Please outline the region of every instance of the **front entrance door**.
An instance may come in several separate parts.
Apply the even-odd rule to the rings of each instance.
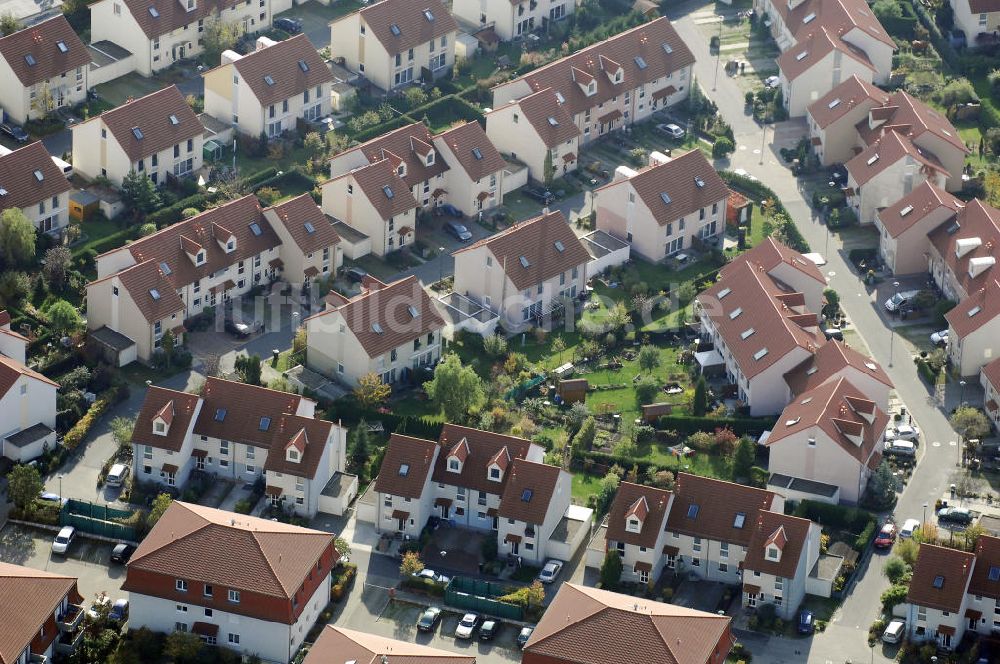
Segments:
[[[448,519],[449,517],[449,507],[446,505],[441,504],[443,505],[440,505],[441,514],[441,518],[444,519]]]
[[[510,542],[511,550],[511,554],[514,555],[518,555],[519,553],[519,542],[513,541]]]
[[[204,470],[205,468],[205,457],[197,457],[196,460],[196,468],[199,470]]]
[[[747,593],[747,606],[752,608],[757,606],[757,593]]]

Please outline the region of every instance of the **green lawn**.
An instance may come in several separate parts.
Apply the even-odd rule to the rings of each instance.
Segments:
[[[572,497],[575,503],[582,505],[587,505],[589,496],[596,494],[599,488],[601,478],[595,475],[591,475],[583,472],[578,472],[573,475],[572,480]]]

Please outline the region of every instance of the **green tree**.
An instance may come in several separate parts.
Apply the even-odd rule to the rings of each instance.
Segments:
[[[370,409],[375,408],[387,401],[391,394],[392,390],[391,385],[382,381],[381,377],[377,373],[371,372],[360,377],[354,390],[354,394],[359,403],[365,408]]]
[[[30,510],[35,500],[44,489],[40,474],[36,467],[18,464],[8,473],[8,486],[7,491],[9,499],[13,502],[16,508],[23,511]]]
[[[236,357],[234,367],[236,373],[241,382],[251,385],[261,385],[261,376],[262,370],[260,357],[256,355],[241,355]]]
[[[12,13],[8,12],[0,16],[0,35],[5,36],[9,35],[22,29],[21,23],[14,17]]]
[[[551,344],[550,351],[551,353],[556,355],[558,363],[562,365],[562,355],[566,348],[566,343],[562,336],[563,335],[556,335]]]
[[[572,441],[572,447],[575,452],[579,452],[588,451],[591,447],[596,437],[596,422],[595,418],[591,416],[586,418],[581,425],[579,430],[574,437]]]
[[[636,402],[638,406],[646,405],[653,402],[659,392],[659,383],[654,377],[648,375],[640,377],[635,383],[634,387]]]
[[[198,660],[203,647],[203,643],[200,637],[196,634],[189,632],[176,631],[169,634],[166,638],[164,648],[164,653],[176,664],[192,664]]]
[[[904,582],[904,578],[909,576],[910,572],[910,568],[908,564],[900,558],[896,556],[891,556],[886,562],[883,571],[892,584],[896,584]]]
[[[471,366],[463,365],[457,354],[449,353],[436,367],[432,380],[424,383],[424,388],[430,398],[444,412],[448,422],[460,422],[471,412],[477,410],[485,401],[485,391],[482,381]]]
[[[897,488],[897,480],[891,468],[884,458],[878,467],[871,477],[868,484],[869,498],[873,508],[880,510],[890,508],[895,500],[895,495]]]
[[[34,225],[19,208],[14,207],[4,210],[0,216],[0,256],[3,260],[4,268],[9,269],[30,265],[35,259],[36,245],[36,230]]]
[[[242,24],[224,21],[217,13],[204,20],[202,36],[203,44],[203,60],[211,67],[217,66],[220,61],[222,52],[234,48],[243,33]]]
[[[502,357],[506,355],[508,346],[506,339],[501,335],[495,334],[485,338],[483,342],[484,350],[489,357],[494,359]]]
[[[918,556],[920,543],[917,538],[909,538],[907,539],[900,539],[896,544],[894,548],[894,553],[908,565],[912,568],[915,564]]]
[[[717,137],[713,145],[712,152],[713,159],[722,159],[728,157],[735,149],[733,141],[726,137]]]
[[[540,607],[544,601],[545,597],[545,590],[542,584],[539,580],[535,580],[531,585],[518,588],[505,595],[501,596],[498,600],[517,605],[527,609]]]
[[[170,366],[172,363],[176,346],[176,340],[172,330],[168,330],[163,333],[160,346],[164,354],[167,366]]]
[[[756,460],[756,443],[748,437],[744,436],[738,442],[735,449],[733,457],[733,475],[734,479],[741,478],[749,478],[751,470]]]
[[[823,308],[823,312],[828,318],[833,316],[840,310],[840,297],[836,290],[831,288],[827,288],[822,292],[826,303]]]
[[[902,9],[898,0],[877,0],[872,6],[872,10],[880,21],[884,22],[889,20],[902,18]]]
[[[82,323],[79,311],[71,304],[64,300],[59,300],[50,305],[47,312],[49,319],[50,326],[58,335],[67,335],[79,329]]]
[[[957,433],[962,436],[964,440],[973,439],[980,439],[988,434],[990,430],[989,422],[984,414],[979,409],[969,406],[959,406],[949,419],[949,421]]]
[[[334,543],[335,547],[341,562],[349,560],[351,553],[350,543],[344,537],[336,537]]]
[[[595,508],[598,514],[603,514],[610,505],[613,499],[621,480],[620,475],[614,472],[608,472],[602,479],[595,497]]]
[[[600,569],[600,580],[601,588],[605,590],[616,590],[619,585],[623,568],[621,557],[616,549],[609,549],[606,554]]]
[[[171,495],[167,493],[159,493],[154,499],[146,520],[147,529],[152,529],[153,527],[163,515],[173,502]]]
[[[400,566],[400,573],[405,577],[409,577],[422,571],[425,566],[420,557],[418,552],[414,551],[409,551],[404,554]]]
[[[123,201],[132,212],[134,220],[141,221],[147,214],[160,206],[161,198],[155,185],[145,172],[130,171],[123,179],[121,190],[121,196]]]
[[[661,365],[661,356],[658,348],[650,345],[644,345],[640,350],[637,358],[639,367],[644,371],[650,373]]]
[[[700,417],[705,416],[708,406],[707,384],[703,374],[699,376],[695,386],[692,402],[692,415]]]
[[[555,171],[553,163],[552,151],[547,149],[543,164],[543,176],[545,185],[550,186],[554,178],[554,173]]]
[[[368,426],[364,419],[359,421],[355,431],[355,436],[351,450],[351,460],[355,470],[360,472],[365,466],[369,457],[369,441]]]
[[[131,444],[132,437],[136,421],[134,417],[117,416],[110,421],[109,426],[112,436],[120,450],[128,449]]]
[[[61,291],[65,284],[67,273],[70,267],[72,260],[72,255],[69,249],[63,246],[57,246],[47,250],[44,255],[44,263],[42,271],[49,288],[55,291]]]

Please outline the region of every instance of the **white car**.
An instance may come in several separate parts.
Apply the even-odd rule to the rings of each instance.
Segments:
[[[899,537],[905,539],[913,537],[916,532],[920,530],[921,525],[919,520],[911,518],[906,520],[899,532]]]
[[[777,75],[773,75],[766,78],[764,82],[764,85],[769,88],[777,88],[780,84],[780,79]]]
[[[743,168],[738,168],[731,171],[736,175],[746,178],[752,181],[757,181],[758,179]]]
[[[936,346],[944,346],[948,344],[949,338],[949,330],[945,328],[944,330],[938,331],[931,334],[930,337],[931,342]]]
[[[480,621],[480,617],[474,613],[466,613],[463,617],[456,628],[455,633],[456,638],[465,639],[471,639],[474,632]]]
[[[113,487],[122,486],[128,474],[129,469],[127,465],[117,463],[112,466],[106,478],[106,485]]]
[[[914,426],[904,424],[896,427],[889,427],[885,433],[885,441],[894,441],[901,440],[905,441],[918,442],[920,433],[918,428]]]
[[[67,551],[76,534],[75,528],[71,526],[63,526],[53,541],[52,546],[52,552],[58,554],[66,554]]]
[[[414,577],[419,578],[428,579],[442,584],[446,584],[450,581],[450,577],[438,574],[433,569],[425,568],[419,572],[413,574]]]
[[[564,564],[560,561],[552,559],[546,562],[546,563],[538,576],[538,580],[545,584],[552,584],[561,571]]]
[[[656,125],[657,129],[666,133],[675,139],[679,139],[683,138],[685,134],[685,130],[676,124],[672,123],[667,124],[660,124]]]
[[[919,292],[915,290],[911,290],[897,293],[885,301],[884,305],[886,310],[892,312],[898,311],[910,302]]]
[[[890,621],[886,627],[881,638],[883,642],[892,644],[899,643],[903,638],[905,630],[905,621],[897,618]]]

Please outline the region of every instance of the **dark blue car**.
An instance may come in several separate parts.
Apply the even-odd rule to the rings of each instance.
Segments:
[[[455,206],[451,204],[443,204],[437,207],[440,214],[457,218],[461,218],[465,215]]]
[[[806,609],[802,609],[799,614],[798,625],[797,630],[799,634],[808,635],[814,633],[814,614],[810,611]]]

